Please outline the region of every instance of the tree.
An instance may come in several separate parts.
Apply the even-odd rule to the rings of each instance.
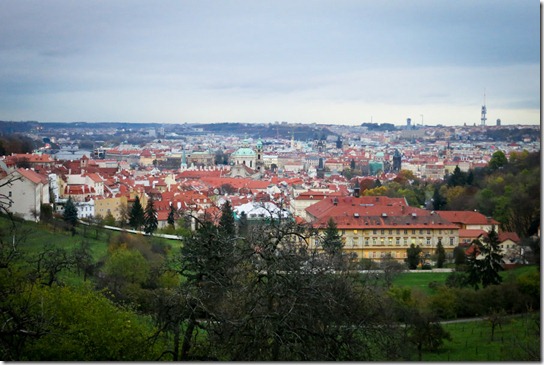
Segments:
[[[183,243],[181,259],[182,272],[185,277],[182,287],[193,315],[185,316],[183,347],[191,349],[183,359],[197,359],[199,348],[205,349],[206,357],[232,361],[279,361],[375,360],[398,359],[398,353],[390,349],[400,349],[399,326],[389,326],[390,317],[384,313],[385,299],[380,292],[363,286],[358,275],[352,275],[344,265],[331,274],[329,257],[307,247],[306,241],[311,232],[291,221],[274,221],[250,226],[244,238],[227,237],[210,222],[200,222],[198,230]],[[193,330],[200,327],[208,334],[204,343],[193,346],[184,339],[194,339]],[[236,244],[231,246],[228,240],[234,240]],[[232,248],[223,252],[224,247]]]
[[[72,197],[69,197],[66,203],[63,214],[63,220],[71,226],[72,228],[76,226],[78,220],[77,213],[77,209],[74,204],[71,198]]]
[[[493,225],[492,229],[483,240],[483,243],[480,247],[481,254],[483,257],[481,264],[481,281],[484,288],[490,285],[500,284],[503,278],[499,275],[499,271],[503,270],[502,263],[502,257],[498,235]]]
[[[339,254],[342,251],[343,245],[342,239],[338,231],[337,226],[335,222],[332,217],[328,221],[327,227],[321,244],[325,252],[332,256]]]
[[[478,290],[480,283],[484,288],[488,286],[500,284],[502,281],[499,271],[503,270],[502,265],[502,254],[500,253],[500,249],[498,235],[493,226],[491,231],[481,240],[477,239],[473,241],[473,246],[472,253],[467,257],[468,272],[467,283]]]
[[[462,247],[458,246],[456,246],[453,251],[454,261],[456,268],[457,271],[463,271],[466,260],[466,256],[465,251]]]
[[[508,162],[508,161],[503,151],[497,151],[495,152],[494,152],[488,164],[489,168],[492,170],[496,170],[501,168],[505,166]]]
[[[415,270],[420,262],[420,254],[422,251],[420,247],[413,244],[411,244],[409,248],[407,250],[407,257],[405,260],[406,264],[407,263],[410,270]]]
[[[147,280],[150,274],[150,266],[141,253],[137,250],[120,247],[112,252],[106,260],[102,269],[101,282],[110,290],[117,300],[121,300],[134,297],[138,292],[141,287]]]
[[[418,361],[422,361],[423,348],[431,351],[435,351],[443,345],[444,340],[451,340],[451,336],[434,317],[434,316],[419,309],[414,309],[412,315],[408,324],[409,340],[416,346],[418,354]]]
[[[467,178],[466,173],[462,172],[459,167],[458,165],[457,165],[454,170],[453,174],[448,178],[448,183],[447,181],[448,186],[452,187],[459,186],[464,186],[467,182]]]
[[[119,215],[118,224],[119,222],[119,227],[124,228],[126,225],[130,217],[130,213],[128,209],[127,204],[123,203],[121,203],[118,208]]]
[[[248,222],[247,215],[245,211],[242,211],[239,218],[238,225],[238,232],[240,236],[244,237],[247,235],[249,226],[248,227]]]
[[[434,210],[441,210],[441,209],[446,203],[445,199],[444,198],[441,194],[438,186],[435,186],[432,201]]]
[[[234,213],[230,201],[227,200],[221,207],[221,215],[219,223],[219,229],[221,233],[227,236],[234,236],[236,232],[235,220],[234,219]]]
[[[436,251],[437,258],[436,261],[436,265],[438,268],[442,268],[444,264],[446,257],[445,250],[442,244],[441,240],[440,238],[437,244]]]
[[[144,232],[147,234],[151,234],[157,229],[158,225],[158,221],[157,212],[154,207],[154,203],[153,198],[150,198],[147,203],[144,214]]]
[[[116,221],[111,212],[108,210],[105,217],[104,218],[104,222],[103,220],[104,225],[111,226],[115,226],[116,222]]]
[[[53,286],[55,287],[30,287],[24,294],[25,301],[29,303],[29,315],[42,320],[40,332],[31,334],[20,349],[19,360],[30,361],[117,361],[156,360],[163,345],[162,341],[149,341],[154,331],[153,326],[128,309],[118,307],[101,294],[93,291],[86,287],[78,288]],[[18,360],[12,356],[18,354],[12,352],[9,357],[1,351],[2,359]]]
[[[40,221],[47,223],[51,221],[53,218],[53,207],[49,204],[41,204],[40,209]]]
[[[175,226],[175,222],[177,214],[177,211],[173,204],[171,204],[169,209],[169,213],[167,218],[167,222],[173,229]]]
[[[90,244],[90,243],[85,239],[80,242],[79,248],[78,246],[73,252],[74,263],[78,272],[78,276],[83,271],[83,281],[86,281],[88,276],[92,275],[94,267],[93,259]]]
[[[383,276],[386,287],[391,287],[394,279],[399,275],[405,270],[405,265],[399,263],[396,259],[392,258],[390,254],[388,254],[383,258],[379,264],[380,269],[383,270]]]
[[[139,230],[144,223],[144,211],[140,202],[140,200],[138,196],[136,196],[135,200],[129,213],[129,226],[136,230]]]

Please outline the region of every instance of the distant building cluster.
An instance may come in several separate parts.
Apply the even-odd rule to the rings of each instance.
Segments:
[[[332,217],[341,232],[346,251],[359,258],[378,260],[388,256],[402,261],[410,244],[418,245],[430,256],[440,242],[451,257],[454,247],[466,245],[498,226],[497,222],[476,212],[436,212],[408,205],[404,198],[393,198],[360,196],[360,184],[367,180],[394,180],[402,170],[409,171],[416,177],[430,181],[442,180],[457,167],[462,171],[486,166],[494,152],[500,150],[506,153],[523,150],[540,150],[539,141],[529,140],[517,144],[468,139],[470,132],[462,129],[430,127],[374,133],[355,128],[341,131],[333,138],[318,138],[305,140],[270,138],[255,138],[231,136],[199,135],[184,140],[173,138],[153,141],[141,146],[124,143],[111,147],[99,146],[87,152],[73,148],[52,155],[40,151],[30,154],[13,154],[0,157],[0,195],[6,198],[1,202],[5,209],[28,220],[38,220],[42,205],[52,205],[59,215],[69,197],[75,202],[79,219],[92,219],[110,216],[121,221],[137,196],[143,205],[152,197],[158,214],[159,228],[166,227],[170,207],[202,217],[217,217],[222,203],[227,200],[231,202],[238,220],[242,215],[251,222],[266,219],[291,219],[323,231]],[[501,232],[503,243],[509,249],[516,248],[520,238],[509,232]],[[319,242],[314,239],[309,244],[319,246]]]

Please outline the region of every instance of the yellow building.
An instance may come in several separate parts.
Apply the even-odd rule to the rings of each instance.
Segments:
[[[344,242],[344,252],[354,254],[359,258],[366,258],[377,260],[389,255],[402,262],[406,257],[406,251],[413,244],[420,247],[424,255],[431,255],[435,253],[438,242],[442,243],[447,255],[452,255],[453,249],[459,245],[459,227],[443,218],[434,212],[408,206],[403,198],[372,197],[368,196],[360,198],[350,197],[325,199],[305,209],[312,224],[319,232],[318,238],[313,238],[310,243],[312,247],[319,247],[319,237],[323,237],[331,217],[335,222]]]

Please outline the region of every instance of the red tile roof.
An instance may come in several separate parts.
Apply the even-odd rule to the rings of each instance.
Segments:
[[[488,219],[486,216],[478,212],[472,211],[437,211],[436,213],[447,220],[451,222],[466,225],[498,225],[499,222],[491,218]]]
[[[46,176],[39,174],[34,171],[29,169],[20,168],[16,170],[21,174],[21,175],[35,184],[44,183],[42,184],[47,184],[48,180]]]

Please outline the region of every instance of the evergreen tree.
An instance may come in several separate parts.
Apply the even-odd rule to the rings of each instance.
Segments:
[[[474,174],[471,168],[468,173],[467,179],[466,182],[467,185],[472,186],[474,181]]]
[[[136,230],[139,230],[144,223],[144,211],[139,198],[137,195],[129,213],[129,226]]]
[[[482,264],[481,279],[482,285],[484,288],[490,285],[496,285],[502,283],[502,278],[499,274],[499,271],[503,270],[502,263],[502,259],[503,255],[501,253],[499,238],[494,226],[493,225],[492,229],[484,239],[480,249],[483,256]]]
[[[432,200],[433,204],[433,209],[436,210],[440,210],[446,203],[445,199],[444,198],[440,193],[439,188],[440,187],[436,186],[435,187]]]
[[[463,271],[466,260],[466,256],[465,252],[463,248],[459,246],[456,246],[453,251],[454,261],[456,266],[456,270],[459,271]]]
[[[479,288],[480,283],[484,288],[491,285],[497,285],[502,282],[502,278],[499,274],[499,271],[503,270],[502,265],[502,259],[503,255],[500,253],[500,249],[498,236],[494,226],[488,235],[481,240],[473,240],[474,249],[473,252],[467,259],[468,269],[468,274],[467,283],[477,289]]]
[[[175,220],[177,212],[173,204],[171,204],[170,207],[169,213],[167,218],[167,222],[170,226],[174,228],[175,224]]]
[[[461,171],[458,165],[457,165],[453,173],[448,179],[448,186],[452,187],[459,186],[464,186],[467,182],[467,178],[465,173]]]
[[[335,255],[341,252],[343,247],[343,243],[335,222],[332,217],[328,220],[328,224],[322,242],[322,246],[325,251],[326,252],[331,255]]]
[[[474,239],[471,245],[470,249],[470,253],[466,257],[467,271],[466,284],[471,286],[478,291],[481,280],[480,271],[481,273],[481,262],[477,257],[479,254],[479,248],[481,244],[478,239]]]
[[[436,252],[437,258],[436,265],[438,268],[442,268],[446,259],[445,250],[440,239],[439,240],[437,244]]]
[[[230,202],[227,200],[223,205],[221,210],[222,212],[221,217],[219,223],[219,231],[223,234],[228,237],[234,237],[236,233],[236,230],[233,210]]]
[[[71,198],[72,197],[69,197],[64,209],[63,216],[63,220],[67,223],[72,227],[74,227],[77,223],[78,219],[77,214],[77,209],[74,204]]]
[[[157,229],[158,225],[158,221],[157,212],[155,208],[154,207],[154,203],[152,198],[150,198],[147,203],[146,208],[144,214],[144,232],[147,234],[151,234]]]
[[[248,224],[247,215],[246,213],[242,211],[240,215],[238,225],[238,229],[239,235],[244,237],[247,235],[248,231]]]
[[[407,257],[405,261],[408,265],[409,269],[412,270],[416,269],[418,265],[420,262],[420,254],[422,251],[420,247],[413,244],[411,244],[409,248],[407,250]]]

